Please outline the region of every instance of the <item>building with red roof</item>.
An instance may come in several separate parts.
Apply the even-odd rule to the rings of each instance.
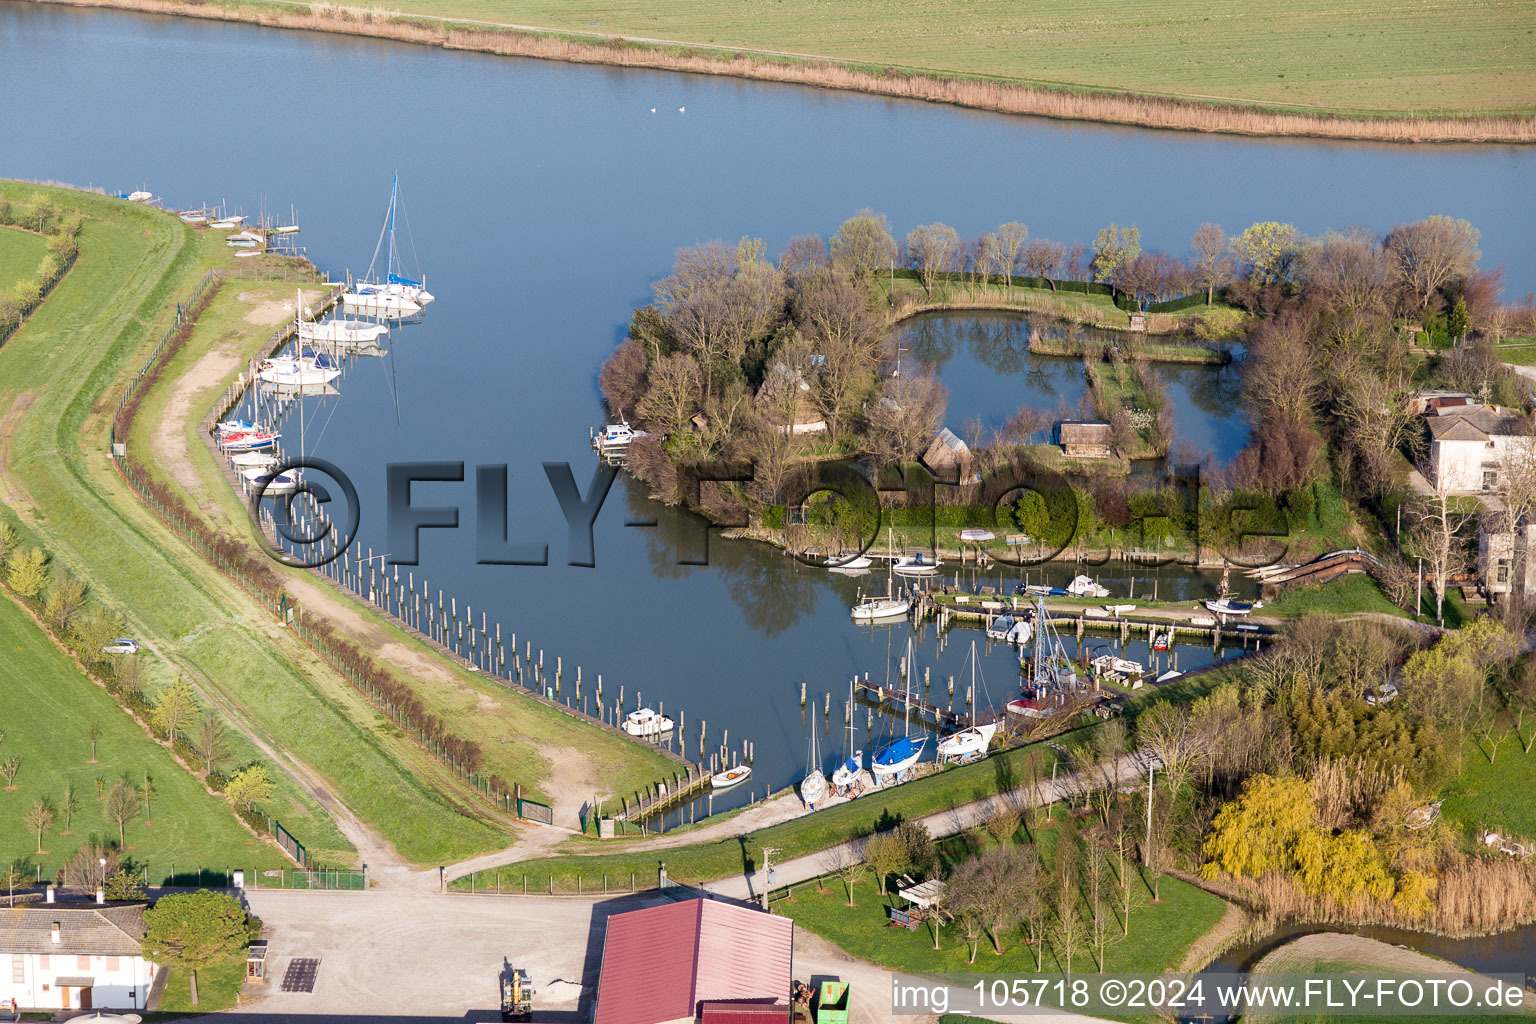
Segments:
[[[706,1024],[766,1024],[789,1021],[794,926],[792,920],[730,903],[703,898],[616,914],[607,923],[594,1024],[678,1024],[697,1021]]]

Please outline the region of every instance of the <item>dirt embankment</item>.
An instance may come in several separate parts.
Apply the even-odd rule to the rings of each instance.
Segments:
[[[639,37],[593,34],[576,37],[542,28],[397,13],[325,3],[249,6],[190,3],[179,0],[33,0],[231,21],[368,36],[504,55],[731,76],[937,102],[997,112],[1181,130],[1264,136],[1296,136],[1393,142],[1536,143],[1536,116],[1352,117],[1271,109],[1235,102],[1207,102],[1106,91],[1071,91],[1027,84],[934,75],[888,67],[881,73],[811,54],[783,53]]]

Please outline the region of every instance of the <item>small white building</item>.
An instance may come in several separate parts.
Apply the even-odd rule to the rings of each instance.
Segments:
[[[1524,441],[1521,432],[1529,430],[1529,424],[1518,412],[1484,405],[1468,405],[1443,408],[1425,417],[1431,440],[1426,474],[1434,484],[1456,494],[1478,494],[1492,491],[1498,487],[1500,467],[1506,454],[1517,440]]]
[[[1526,597],[1536,597],[1536,522],[1529,522],[1516,529],[1513,541],[1511,534],[1504,530],[1491,530],[1485,525],[1480,527],[1478,545],[1478,570],[1486,593],[1494,596],[1510,594],[1519,586]],[[1516,567],[1513,553],[1516,541],[1523,547],[1523,573]],[[1516,579],[1516,574],[1523,575],[1523,580]]]
[[[89,1009],[144,1009],[158,967],[142,957],[145,903],[101,905],[90,902],[33,903],[0,910],[0,1001],[8,1008],[13,997],[22,1010]]]

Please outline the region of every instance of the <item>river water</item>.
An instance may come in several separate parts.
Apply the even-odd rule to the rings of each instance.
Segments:
[[[175,207],[227,201],[247,213],[296,206],[309,256],[333,273],[364,270],[376,243],[393,173],[399,171],[411,235],[400,242],[438,297],[422,323],[395,333],[389,358],[354,362],[336,400],[309,400],[306,447],[346,469],[361,493],[363,547],[384,554],[384,463],[400,460],[453,460],[510,465],[510,536],[550,545],[547,567],[476,565],[473,483],[416,485],[416,504],[460,506],[462,530],[423,530],[415,576],[583,672],[675,712],[756,745],[756,776],[735,800],[792,782],[803,772],[808,733],[798,692],[843,694],[851,675],[888,676],[906,641],[905,629],[854,629],[846,614],[862,583],[811,570],[761,546],[710,539],[702,567],[703,530],[656,508],[622,479],[596,523],[596,568],[568,566],[567,529],[540,463],[569,463],[584,492],[593,469],[587,430],[603,418],[595,373],[679,245],[761,235],[772,252],[797,233],[828,233],[865,205],[886,211],[899,231],[940,218],[969,236],[1007,220],[1026,220],[1035,236],[1087,240],[1108,220],[1140,225],[1147,248],[1179,251],[1204,219],[1235,230],[1258,218],[1291,220],[1306,232],[1359,223],[1378,230],[1438,211],[1470,219],[1483,230],[1484,265],[1506,265],[1512,294],[1536,283],[1536,238],[1529,230],[1536,150],[1507,147],[1418,148],[1201,136],[998,116],[933,105],[718,78],[499,58],[355,38],[97,11],[0,4],[0,92],[13,112],[0,143],[0,175],[153,191]],[[1223,371],[1169,371],[1181,381],[1181,435],[1226,458],[1247,436]],[[1029,384],[972,370],[952,378],[951,408],[995,419],[1024,400]],[[968,674],[969,632],[939,651],[930,628],[916,657],[935,680]],[[985,699],[999,704],[1018,686],[1014,654],[982,647]],[[1164,597],[1210,594],[1215,579],[1165,568],[1157,580]],[[1145,594],[1150,570],[1110,566],[1098,572],[1117,593]],[[829,724],[829,764],[840,747],[836,710]],[[1186,648],[1179,667],[1196,667],[1209,649]]]

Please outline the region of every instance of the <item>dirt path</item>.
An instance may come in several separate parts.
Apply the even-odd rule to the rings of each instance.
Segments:
[[[9,409],[0,416],[0,502],[21,514],[31,506],[29,498],[9,471],[11,455],[11,439],[14,434],[16,425],[31,406],[36,396],[36,392],[25,392],[16,396]]]

